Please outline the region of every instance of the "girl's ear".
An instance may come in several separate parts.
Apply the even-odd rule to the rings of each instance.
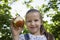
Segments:
[[[43,26],[41,23],[40,28]]]

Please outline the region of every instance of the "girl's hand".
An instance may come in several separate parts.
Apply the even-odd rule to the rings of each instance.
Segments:
[[[15,19],[12,19],[11,22],[11,27],[12,35],[15,36],[19,35],[23,29],[23,27],[15,27],[14,22]]]

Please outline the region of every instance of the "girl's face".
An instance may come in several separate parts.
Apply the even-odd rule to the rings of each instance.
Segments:
[[[27,14],[26,17],[26,22],[28,30],[32,33],[35,33],[40,32],[40,24],[41,26],[40,14],[37,12],[31,12]]]

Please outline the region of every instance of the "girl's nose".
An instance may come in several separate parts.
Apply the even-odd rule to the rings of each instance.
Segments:
[[[35,22],[33,21],[32,20],[31,25],[35,25]]]

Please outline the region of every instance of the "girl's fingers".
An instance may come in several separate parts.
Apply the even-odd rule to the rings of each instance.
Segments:
[[[20,31],[20,33],[23,29],[23,27],[18,27],[14,24],[14,20],[17,18],[12,18],[11,22],[10,26],[11,24],[11,30],[12,32],[16,31]]]

